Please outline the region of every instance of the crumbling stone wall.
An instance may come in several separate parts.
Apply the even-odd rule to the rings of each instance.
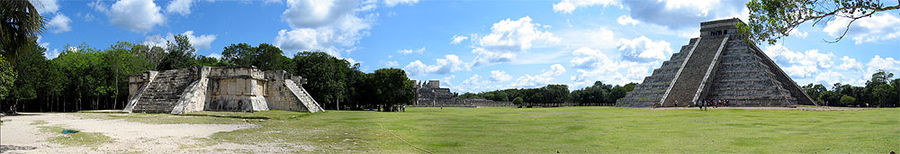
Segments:
[[[129,77],[130,84],[129,89],[130,94],[129,102],[124,111],[129,112],[164,113],[181,114],[196,111],[260,111],[272,109],[311,112],[317,112],[324,111],[300,85],[294,84],[296,80],[302,80],[300,76],[293,76],[284,71],[277,71],[263,72],[253,67],[193,67],[187,69],[169,70],[161,72],[151,71]]]

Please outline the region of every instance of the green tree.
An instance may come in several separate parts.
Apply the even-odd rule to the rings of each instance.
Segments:
[[[6,61],[2,54],[1,56],[0,54],[0,100],[2,100],[6,98],[11,90],[13,86],[17,76],[17,74],[10,63]]]
[[[893,89],[889,83],[893,77],[893,73],[889,73],[882,70],[880,70],[873,74],[871,79],[866,83],[865,92],[866,90],[865,96],[870,96],[863,100],[866,102],[870,102],[874,105],[888,105],[893,103],[893,97],[895,96],[893,93]]]
[[[43,68],[47,66],[47,61],[44,56],[45,49],[37,45],[36,42],[33,41],[20,47],[16,55],[19,62],[18,64],[13,66],[18,77],[14,83],[14,87],[11,92],[14,102],[12,105],[15,110],[10,112],[14,114],[21,100],[29,100],[37,98],[39,86],[41,84],[43,77]]]
[[[167,49],[168,53],[165,58],[161,61],[160,65],[161,66],[157,69],[162,70],[179,69],[186,68],[198,65],[195,53],[196,49],[191,45],[187,36],[182,34],[174,35],[175,42],[167,42]]]
[[[383,105],[384,109],[383,111],[394,111],[390,109],[393,105],[412,104],[415,98],[414,85],[414,81],[410,80],[402,69],[390,68],[386,69],[379,69],[370,75],[370,81],[373,85],[377,85],[374,89],[374,97],[377,104]]]
[[[848,105],[850,105],[855,104],[857,99],[854,97],[848,95],[844,95],[840,97],[840,100],[841,104]]]
[[[257,48],[244,43],[240,43],[238,44],[233,44],[225,48],[222,53],[223,55],[222,61],[235,64],[235,65],[248,66],[255,66],[263,70],[285,70],[294,73],[294,66],[291,59],[283,55],[283,51],[277,47],[266,43],[260,44]]]
[[[823,96],[823,93],[827,91],[827,89],[824,85],[820,84],[813,84],[811,83],[802,87],[807,94],[812,98],[816,100],[816,101],[820,103],[824,103],[825,99],[821,97]]]
[[[309,80],[309,83],[303,86],[310,91],[311,96],[317,100],[325,109],[335,109],[339,106],[340,102],[345,102],[351,98],[349,90],[351,75],[358,74],[359,68],[359,64],[352,64],[346,60],[336,58],[323,52],[301,52],[294,56],[294,63],[297,74]],[[381,86],[376,84],[376,86]]]
[[[833,20],[836,18],[847,18],[851,20],[845,26],[844,32],[831,42],[836,42],[841,40],[856,20],[871,16],[878,12],[900,9],[900,3],[892,6],[887,6],[879,0],[752,0],[745,4],[750,12],[748,25],[738,25],[743,33],[748,35],[751,40],[758,42],[765,41],[770,44],[774,44],[780,39],[788,35],[798,26],[804,23],[813,22],[813,26],[823,21]]]
[[[517,98],[513,99],[512,103],[516,105],[521,105],[525,102],[524,101],[522,97],[515,97]]]
[[[0,29],[0,55],[4,55],[12,65],[16,65],[18,63],[17,54],[24,51],[19,50],[22,46],[34,41],[33,38],[36,38],[44,29],[45,20],[31,2],[26,0],[4,0],[0,2]]]

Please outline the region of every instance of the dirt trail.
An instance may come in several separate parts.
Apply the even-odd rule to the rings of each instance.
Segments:
[[[248,128],[257,127],[256,125],[247,124],[149,124],[125,121],[120,119],[114,120],[84,119],[72,113],[26,113],[26,115],[18,116],[8,116],[0,119],[4,122],[0,126],[0,143],[5,147],[32,147],[36,149],[26,150],[13,150],[5,152],[12,153],[115,153],[138,152],[161,153],[182,153],[215,152],[220,153],[224,151],[268,151],[266,147],[248,145],[236,146],[223,146],[222,142],[211,145],[196,139],[206,138],[217,132],[225,132]],[[83,132],[94,132],[101,133],[114,139],[113,143],[108,143],[95,147],[66,146],[48,142],[48,138],[60,135],[59,133],[40,132],[39,126],[59,126],[70,129],[77,129]],[[37,121],[45,121],[47,124],[32,124]]]

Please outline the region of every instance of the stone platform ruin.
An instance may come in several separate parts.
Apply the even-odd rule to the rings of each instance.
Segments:
[[[124,112],[183,114],[196,111],[220,111],[247,112],[269,110],[281,110],[307,112],[320,112],[324,111],[302,86],[307,81],[300,76],[293,76],[284,70],[262,71],[253,67],[216,67],[198,66],[189,68],[161,71],[149,71],[129,77],[129,100]]]
[[[668,61],[663,62],[661,67],[653,70],[652,75],[644,78],[643,82],[637,86],[623,98],[617,100],[616,106],[629,107],[645,107],[652,106],[661,107],[684,106],[692,106],[697,102],[708,100],[726,100],[729,106],[790,106],[798,104],[816,104],[780,67],[752,42],[746,41],[747,37],[739,34],[736,24],[743,22],[734,17],[733,19],[716,20],[701,23],[701,37],[691,39],[688,45],[684,45],[678,53],[674,53]]]

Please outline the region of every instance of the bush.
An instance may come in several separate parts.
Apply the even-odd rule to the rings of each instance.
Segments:
[[[855,103],[856,102],[856,98],[852,97],[853,96],[844,95],[840,98],[840,102],[844,105],[851,105]]]
[[[523,104],[524,101],[522,97],[517,97],[511,102],[514,104],[519,105]]]

